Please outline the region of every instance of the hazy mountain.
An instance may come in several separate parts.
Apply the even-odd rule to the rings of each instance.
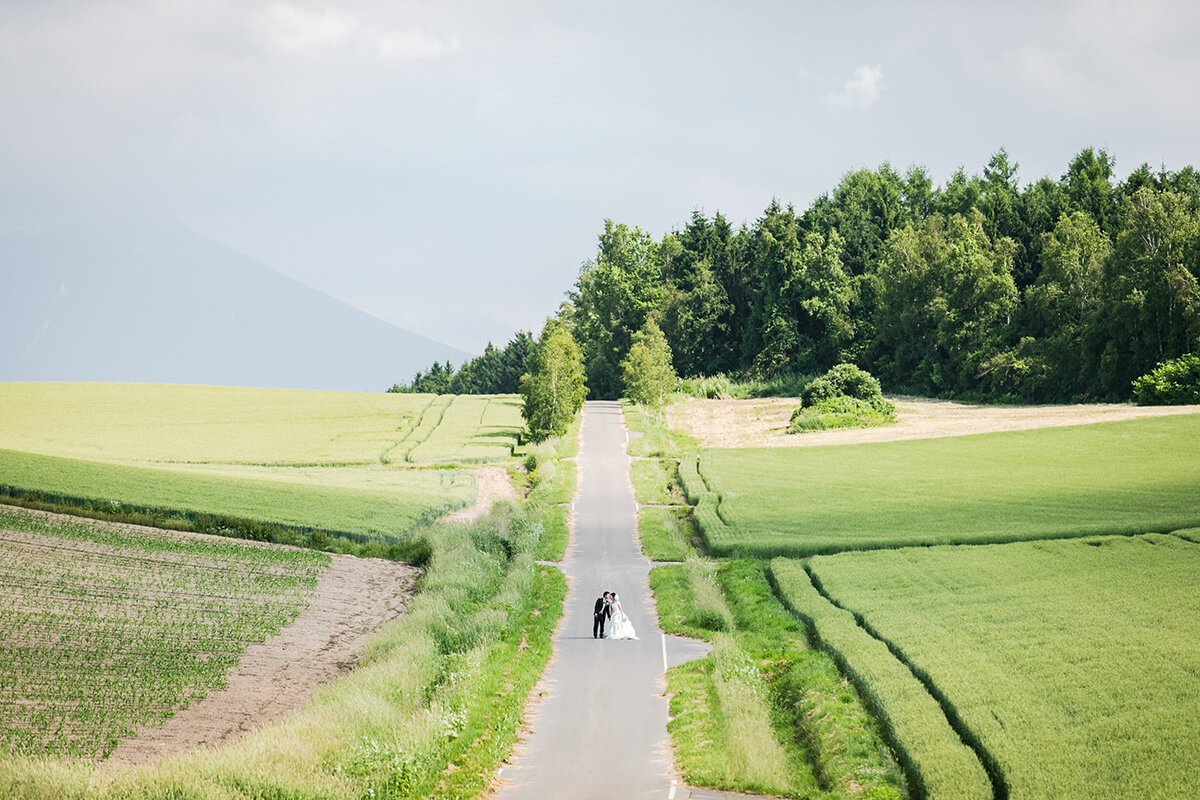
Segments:
[[[300,283],[248,257],[183,228],[158,224],[102,232],[64,231],[32,236],[11,233],[0,239],[0,381],[92,381],[157,382],[372,391],[380,391],[438,360],[461,364],[469,354],[399,328]]]

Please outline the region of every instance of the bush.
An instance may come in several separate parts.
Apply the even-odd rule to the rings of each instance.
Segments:
[[[1155,369],[1133,381],[1132,388],[1135,401],[1140,405],[1175,405],[1200,403],[1200,354],[1189,354],[1179,358],[1162,362]]]
[[[810,431],[852,427],[869,427],[888,424],[894,421],[894,411],[889,403],[886,411],[880,409],[868,402],[857,398],[842,396],[835,397],[818,401],[814,406],[797,408],[792,414],[789,425],[789,432],[796,433]]]
[[[879,412],[894,413],[894,408],[883,398],[881,386],[878,380],[865,371],[852,364],[843,363],[835,366],[823,375],[810,381],[801,392],[801,398],[804,406],[813,406],[821,402],[840,397],[852,398],[863,401]]]

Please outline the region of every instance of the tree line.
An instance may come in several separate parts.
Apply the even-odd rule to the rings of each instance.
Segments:
[[[722,216],[694,212],[689,224],[656,240],[639,228],[606,221],[596,256],[585,263],[562,311],[582,349],[590,397],[611,398],[624,393],[621,363],[647,317],[657,320],[671,348],[674,367],[682,377],[721,374],[749,378],[822,372],[839,363],[853,363],[880,377],[888,391],[982,400],[1067,401],[1129,398],[1131,382],[1165,360],[1200,350],[1200,174],[1190,166],[1175,173],[1141,166],[1122,182],[1114,181],[1114,160],[1107,152],[1088,148],[1077,154],[1059,179],[1044,178],[1020,187],[1016,165],[1002,148],[978,176],[959,170],[940,188],[917,166],[902,175],[887,165],[853,172],[802,212],[774,201],[754,223],[735,228]]]
[[[497,348],[490,341],[482,354],[466,362],[456,371],[449,360],[443,364],[436,361],[426,370],[418,371],[408,384],[394,384],[387,392],[392,393],[479,394],[514,394],[519,392],[521,377],[529,371],[532,365],[537,343],[530,332],[518,331],[504,347]]]
[[[858,365],[880,378],[888,391],[978,400],[1051,402],[1129,398],[1132,381],[1163,362],[1200,350],[1200,174],[1190,166],[1175,172],[1142,165],[1121,182],[1114,179],[1115,160],[1105,151],[1087,147],[1071,160],[1062,176],[1020,185],[1017,165],[1002,148],[979,174],[969,176],[961,168],[937,188],[921,166],[899,173],[888,164],[852,172],[803,211],[773,201],[755,222],[735,227],[723,215],[694,212],[688,224],[656,240],[640,228],[606,221],[595,256],[584,263],[555,320],[577,342],[590,398],[616,398],[629,392],[627,365],[636,334],[652,322],[665,339],[675,373],[685,377],[717,375],[760,379],[789,374],[819,374],[842,362]],[[436,364],[409,386],[414,391],[472,391],[469,386],[501,386],[478,376],[504,373],[503,392],[519,388],[518,350],[527,370],[537,347],[528,333],[520,345],[488,350],[457,373]],[[507,373],[473,364],[510,363]]]

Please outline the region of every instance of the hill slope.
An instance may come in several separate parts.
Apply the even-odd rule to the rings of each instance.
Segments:
[[[184,228],[158,225],[133,232],[57,232],[36,236],[10,234],[0,239],[0,342],[0,381],[101,381],[179,383],[367,391],[380,391],[438,360],[461,363],[469,354],[384,322]]]

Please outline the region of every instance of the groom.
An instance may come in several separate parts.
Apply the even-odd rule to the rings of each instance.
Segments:
[[[605,623],[607,619],[611,614],[611,602],[610,593],[606,591],[595,601],[594,610],[593,638],[603,638],[604,634]]]

